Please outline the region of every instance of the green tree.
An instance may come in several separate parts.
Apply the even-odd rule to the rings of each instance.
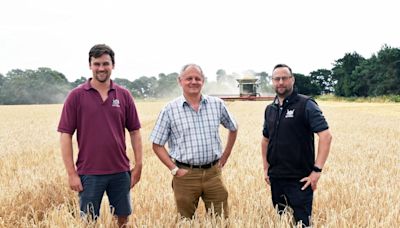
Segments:
[[[119,85],[129,90],[132,88],[133,88],[133,84],[130,80],[123,78],[116,78],[112,81]]]
[[[75,80],[75,81],[71,83],[71,87],[74,88],[86,82],[87,80],[88,79],[82,76],[80,78]]]
[[[133,97],[138,98],[140,97],[139,93],[135,88],[133,82],[130,81],[130,80],[123,78],[115,78],[113,81],[117,84],[129,90]]]
[[[374,76],[372,79],[376,86],[373,87],[371,94],[378,95],[384,95],[393,94],[400,95],[400,49],[396,48],[392,48],[386,45],[385,44],[377,54],[377,61],[378,65],[377,69],[380,72],[375,72]]]
[[[3,84],[5,80],[5,78],[1,73],[0,76],[0,89]]]
[[[367,59],[360,63],[360,65],[355,68],[349,78],[355,82],[352,84],[351,91],[350,95],[359,97],[361,96],[366,97],[372,95],[372,90],[375,86],[374,77],[378,76],[379,75],[384,73],[380,71],[380,67],[377,61],[376,55],[373,55],[371,58]]]
[[[399,76],[400,68],[399,64],[400,58],[400,49],[394,48],[384,45],[378,53],[373,55],[368,60],[355,53],[351,54],[346,54],[345,57],[337,61],[335,66],[333,69],[333,76],[338,82],[335,88],[336,95],[343,96],[375,96],[395,94],[399,94],[400,90],[400,74]]]
[[[294,73],[295,81],[295,82],[294,86],[298,93],[300,93],[306,95],[317,95],[319,94],[319,90],[317,86],[316,85],[311,83],[311,77],[306,76],[302,74],[296,73]]]
[[[1,73],[0,76],[0,104],[3,104],[3,99],[2,94],[1,90],[2,92],[2,87],[6,80],[6,79]]]
[[[334,81],[332,77],[332,73],[330,70],[324,69],[318,69],[318,70],[310,72],[311,83],[317,87],[318,89],[318,94],[326,94],[333,93],[334,89]]]
[[[259,79],[259,92],[262,93],[273,93],[273,89],[271,83],[271,76],[267,73],[263,71],[264,72],[256,73],[256,77],[260,78]]]
[[[181,93],[180,92],[179,86],[177,80],[177,79],[179,75],[178,73],[171,73],[167,75],[163,74],[165,73],[160,73],[158,76],[158,82],[155,96],[161,98],[171,97],[176,96]]]
[[[134,90],[137,91],[138,95],[138,97],[145,98],[155,97],[156,93],[156,89],[158,84],[157,79],[158,78],[153,77],[149,77],[143,76],[139,78],[135,80],[134,79],[133,86]]]
[[[6,79],[4,82],[2,90],[0,91],[0,95],[2,104],[38,104],[61,103],[70,89],[71,89],[70,84],[64,75],[56,71],[54,71],[49,68],[38,68],[38,70],[29,70],[23,71],[19,69],[12,70],[6,74]]]
[[[356,67],[360,65],[366,59],[357,53],[355,52],[353,53],[346,53],[344,57],[335,61],[334,66],[332,70],[332,77],[334,81],[335,85],[334,87],[336,95],[341,96],[353,96],[353,88],[356,84],[351,77],[352,72],[354,71]]]
[[[71,88],[70,84],[66,77],[61,73],[48,68],[43,67],[31,73],[36,76],[37,83],[32,83],[37,85],[35,91],[38,95],[37,96],[37,102],[41,104],[55,103],[59,103],[63,101]],[[52,97],[48,97],[49,94]],[[42,93],[44,90],[44,94]]]

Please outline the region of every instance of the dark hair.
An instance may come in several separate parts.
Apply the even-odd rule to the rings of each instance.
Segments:
[[[288,65],[284,64],[277,64],[273,69],[273,71],[278,68],[279,68],[283,67],[288,68],[289,71],[291,76],[293,76],[292,70]]]
[[[115,55],[113,50],[108,46],[104,44],[97,44],[92,47],[89,52],[89,63],[91,63],[91,57],[97,58],[103,55],[104,54],[108,54],[111,58],[113,66],[115,63],[114,55]]]
[[[204,75],[202,70],[200,66],[196,64],[190,63],[191,64],[187,64],[183,66],[179,76],[181,76],[184,72],[184,71],[190,67],[193,67],[197,69],[200,73],[203,78],[204,78]]]

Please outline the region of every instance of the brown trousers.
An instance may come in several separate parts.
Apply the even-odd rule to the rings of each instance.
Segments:
[[[221,169],[216,165],[208,169],[186,168],[189,172],[187,174],[181,177],[174,177],[172,183],[178,212],[182,216],[191,219],[196,211],[200,196],[205,204],[206,210],[211,210],[213,204],[215,213],[220,216],[223,215],[226,219],[229,215],[228,206],[228,193],[221,176]]]

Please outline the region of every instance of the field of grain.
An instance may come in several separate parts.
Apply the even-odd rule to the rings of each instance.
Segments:
[[[400,105],[392,103],[360,103],[326,102],[320,101],[320,105],[329,123],[333,137],[331,152],[315,193],[313,218],[315,227],[400,227]],[[33,105],[31,106],[0,106],[0,227],[115,227],[115,222],[107,209],[107,197],[104,198],[101,217],[96,224],[84,224],[77,215],[77,194],[69,190],[65,171],[60,154],[59,135],[56,130],[62,105]],[[226,104],[239,124],[239,134],[233,152],[222,172],[229,192],[230,218],[225,221],[205,214],[204,205],[199,208],[196,219],[189,221],[177,221],[174,200],[171,187],[171,176],[168,170],[158,159],[152,151],[149,136],[159,111],[166,102],[137,102],[142,125],[142,134],[144,145],[144,164],[141,181],[132,191],[134,212],[129,225],[133,227],[222,227],[228,225],[232,227],[290,227],[289,216],[280,218],[275,214],[270,197],[270,192],[263,179],[260,145],[261,129],[266,101],[230,102]],[[220,129],[224,140],[226,136],[226,129]]]

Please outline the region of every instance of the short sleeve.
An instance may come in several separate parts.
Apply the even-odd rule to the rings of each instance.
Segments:
[[[160,113],[154,128],[150,136],[150,140],[155,144],[160,145],[165,145],[169,138],[171,130],[171,122],[169,119],[166,108],[164,108]]]
[[[264,121],[262,133],[265,138],[269,138],[269,132],[267,119],[267,115],[268,107],[265,109],[264,116]]]
[[[223,126],[231,131],[236,131],[237,129],[237,124],[232,115],[230,114],[225,105],[222,101],[221,104],[221,123]]]
[[[77,94],[72,91],[71,91],[65,100],[60,119],[57,131],[63,133],[67,133],[73,135],[76,129],[77,125]]]
[[[141,127],[141,126],[137,110],[133,99],[130,93],[128,91],[127,93],[127,100],[126,119],[126,126],[125,126],[128,130],[129,132],[140,129]]]
[[[308,118],[309,125],[311,129],[314,133],[317,133],[325,130],[329,128],[328,124],[322,112],[314,100],[308,100],[306,104],[305,112],[306,118],[307,120]]]

